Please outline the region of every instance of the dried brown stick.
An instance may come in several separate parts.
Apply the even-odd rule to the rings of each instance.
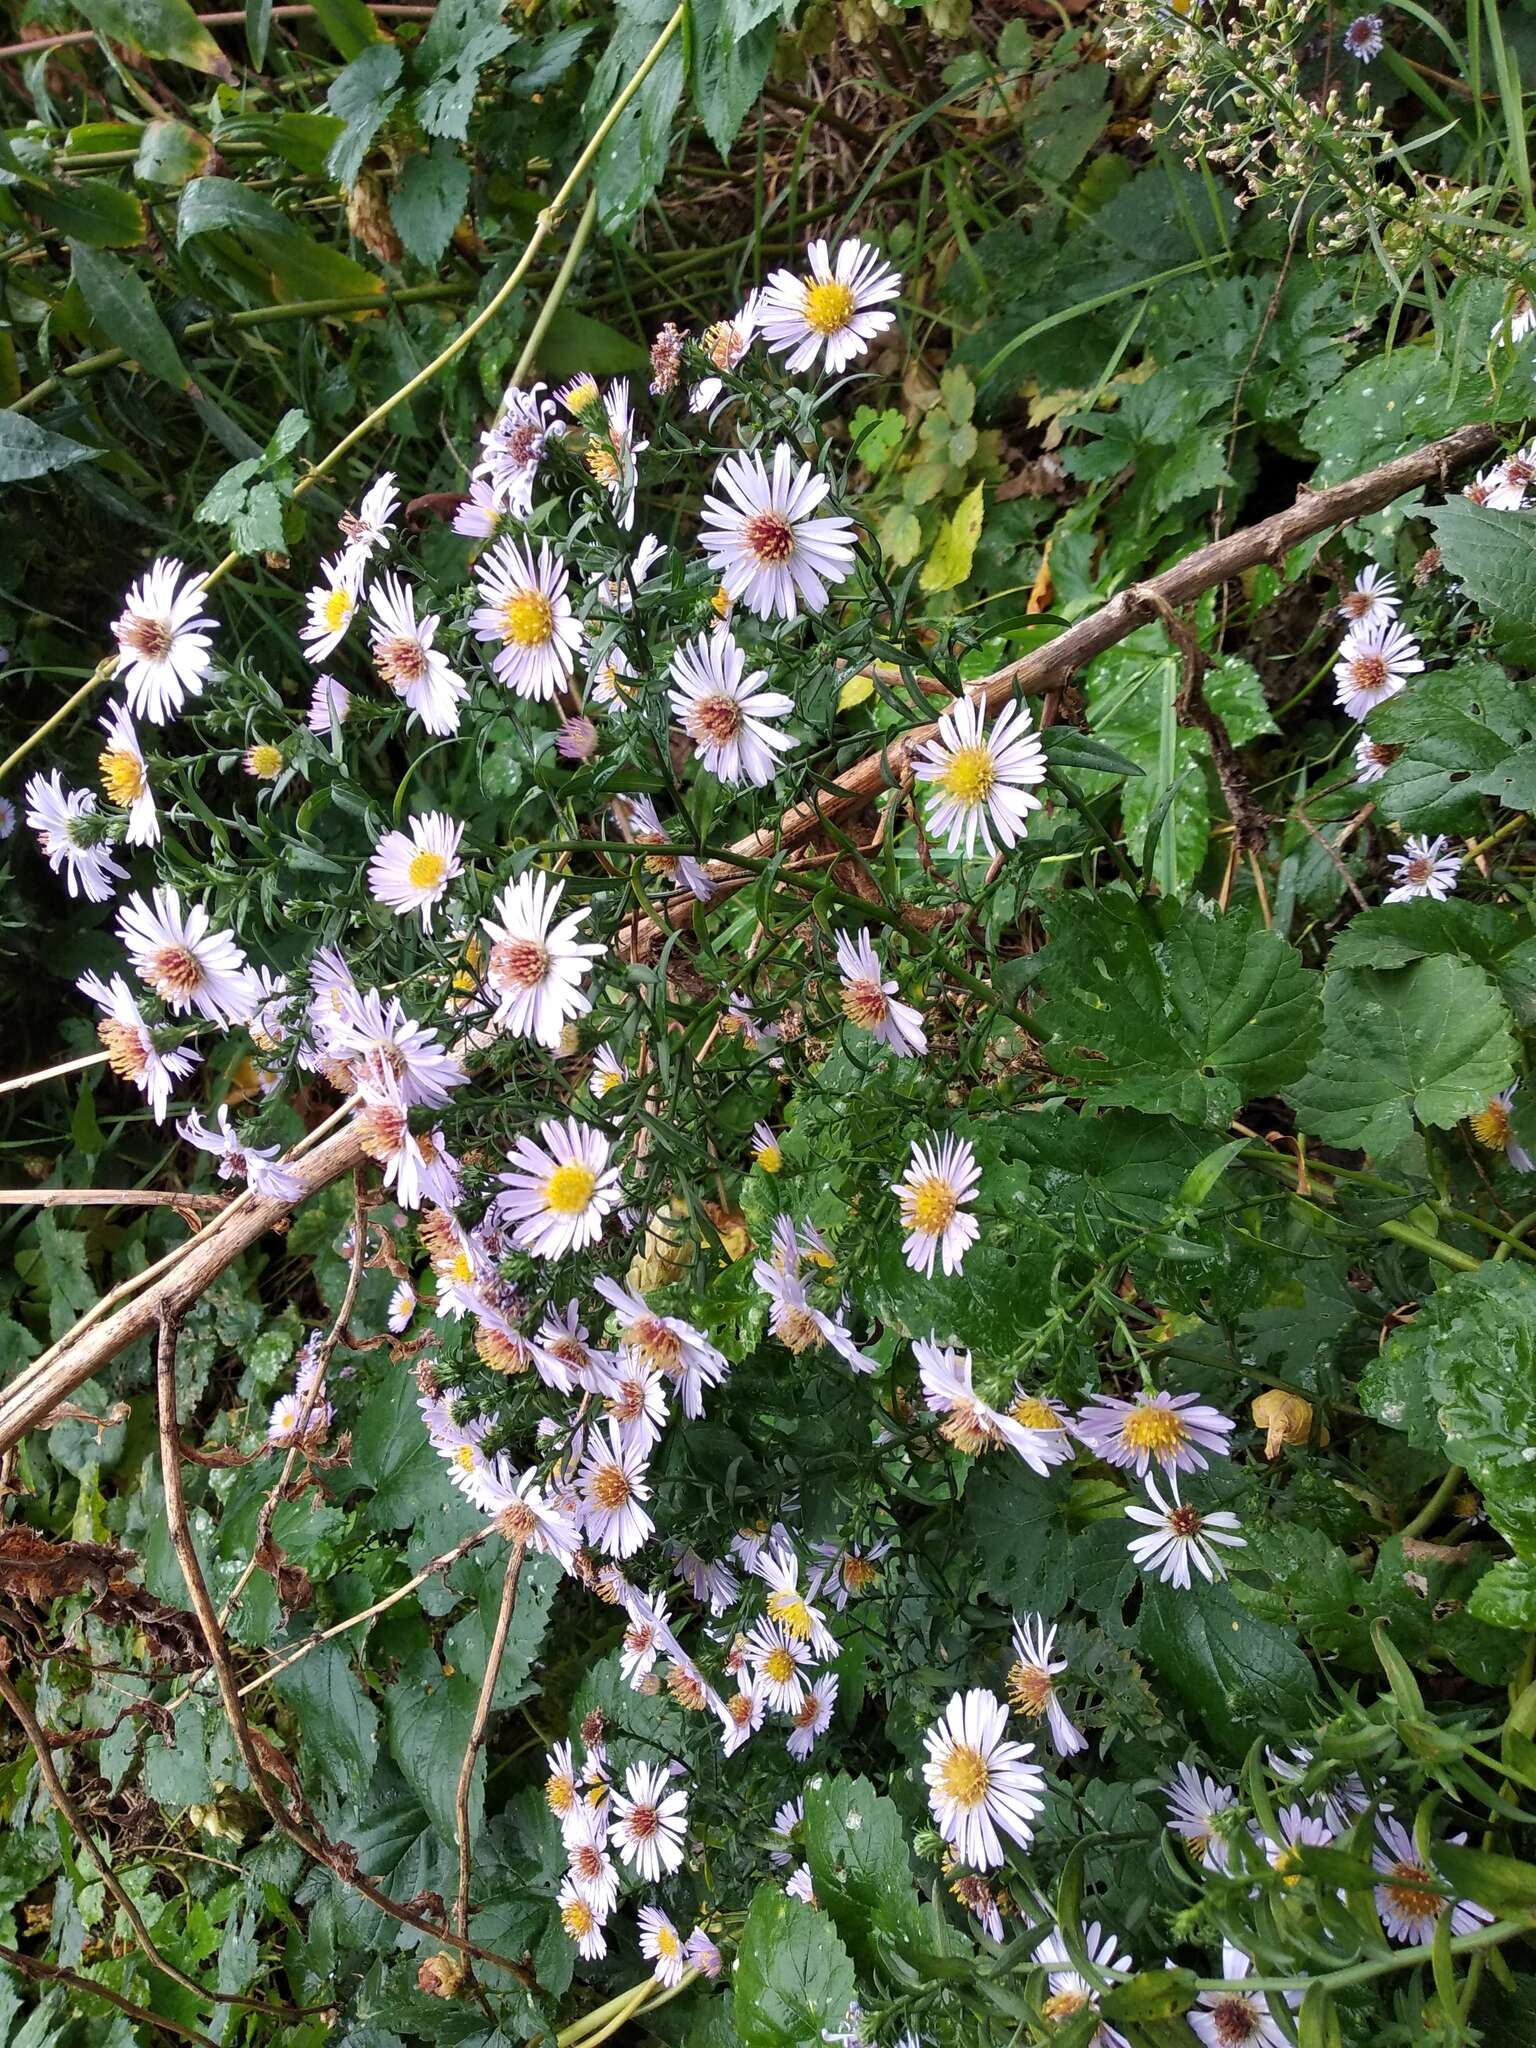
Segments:
[[[230,1205],[230,1196],[144,1189],[105,1189],[50,1186],[31,1189],[0,1189],[0,1206],[61,1208],[158,1206],[212,1214],[220,1213]]]
[[[212,2037],[169,2017],[140,2006],[109,1987],[67,1968],[21,1953],[0,1943],[0,1962],[37,1981],[64,1984],[79,1993],[101,1999],[144,2026],[165,2033],[173,2038],[201,2044],[201,2048],[218,2048]]]
[[[515,1540],[508,1558],[497,1616],[488,1653],[486,1668],[457,1782],[455,1808],[458,1849],[458,1889],[456,1907],[456,1924],[459,1937],[467,1939],[470,1913],[471,1849],[469,1813],[472,1778],[476,1758],[484,1741],[494,1693],[510,1629],[525,1550],[524,1542]]]
[[[1239,850],[1246,853],[1263,848],[1267,841],[1267,816],[1254,801],[1225,723],[1204,696],[1204,677],[1211,664],[1201,647],[1193,623],[1174,609],[1165,597],[1151,585],[1134,585],[1127,594],[1156,616],[1183,663],[1183,679],[1176,707],[1181,722],[1193,723],[1206,733],[1213,762]]]
[[[255,1795],[274,1824],[310,1858],[388,1917],[464,1954],[497,1966],[531,1989],[534,1979],[521,1964],[472,1943],[391,1898],[357,1868],[356,1852],[345,1843],[333,1843],[316,1828],[293,1818],[273,1788],[270,1766],[263,1759],[243,1708],[232,1660],[193,1542],[182,1483],[175,1411],[177,1315],[167,1310],[158,1328],[156,1381],[161,1463],[167,1521],[189,1601],[206,1641],[225,1715]]]

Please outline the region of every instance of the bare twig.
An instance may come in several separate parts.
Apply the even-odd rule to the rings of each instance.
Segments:
[[[1195,724],[1205,732],[1239,850],[1247,853],[1263,847],[1267,839],[1267,818],[1254,802],[1225,723],[1204,697],[1204,675],[1211,664],[1201,648],[1193,624],[1176,611],[1164,596],[1150,585],[1134,585],[1126,594],[1156,615],[1183,662],[1183,682],[1176,708],[1181,720]]]
[[[1357,906],[1362,909],[1369,907],[1366,899],[1337,849],[1324,835],[1314,823],[1301,805],[1297,804],[1293,809],[1292,814],[1319,846],[1338,871]]]
[[[457,1783],[455,1808],[458,1843],[458,1883],[456,1922],[459,1935],[467,1939],[470,1914],[471,1845],[469,1811],[474,1763],[485,1738],[492,1700],[504,1654],[514,1608],[525,1548],[521,1540],[512,1544],[504,1577],[501,1598],[488,1654],[485,1672]]]
[[[87,30],[57,34],[0,46],[0,59],[29,57],[41,51],[92,44],[98,41],[97,31]],[[376,15],[410,18],[429,18],[436,12],[434,4],[389,4],[389,0],[368,0],[370,11]],[[318,10],[313,4],[282,4],[271,7],[272,20],[298,19],[313,16]],[[243,25],[247,18],[244,12],[222,11],[198,15],[199,21],[206,27]]]
[[[25,1954],[0,1944],[0,1961],[37,1981],[64,1984],[79,1993],[101,1999],[144,2026],[164,2033],[176,2039],[202,2044],[202,2048],[218,2048],[212,2037],[169,2017],[140,2006],[109,1987],[69,1969]]]
[[[118,1207],[152,1206],[212,1214],[219,1213],[230,1205],[231,1196],[142,1189],[96,1189],[49,1186],[28,1190],[0,1188],[0,1206],[53,1208]]]
[[[42,1069],[0,1080],[0,1095],[25,1089],[103,1063],[107,1057],[105,1050],[73,1058]]]

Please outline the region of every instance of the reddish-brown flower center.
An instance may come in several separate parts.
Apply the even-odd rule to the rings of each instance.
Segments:
[[[166,619],[131,616],[117,627],[117,637],[122,648],[148,660],[164,660],[174,643],[174,630]]]
[[[845,984],[842,990],[841,1002],[844,1013],[850,1022],[868,1029],[876,1028],[885,1022],[889,1011],[888,1001],[879,984],[872,980],[860,979]]]
[[[421,681],[427,674],[430,666],[426,652],[418,640],[403,635],[385,638],[375,643],[373,652],[375,664],[382,679],[398,690]]]
[[[157,993],[167,1000],[177,997],[190,997],[202,986],[204,979],[203,968],[195,953],[183,945],[172,943],[160,947],[150,958],[147,978]]]
[[[549,956],[546,948],[536,941],[525,936],[494,944],[489,957],[488,970],[492,985],[500,989],[534,987],[544,980],[549,968]]]
[[[750,515],[746,521],[743,536],[748,549],[759,564],[772,567],[784,566],[794,554],[795,538],[792,526],[782,514],[772,510],[761,510]]]
[[[690,708],[687,721],[690,734],[697,742],[719,746],[727,744],[740,732],[744,719],[740,705],[734,699],[722,692],[699,699]]]

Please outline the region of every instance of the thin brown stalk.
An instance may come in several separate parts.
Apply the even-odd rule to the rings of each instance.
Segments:
[[[223,1195],[140,1189],[102,1189],[49,1186],[33,1189],[0,1189],[0,1206],[55,1208],[102,1208],[148,1206],[173,1208],[178,1210],[217,1214],[229,1206],[231,1198]]]
[[[212,2037],[169,2017],[140,2006],[109,1987],[67,1968],[25,1954],[0,1944],[0,1962],[37,1981],[67,1985],[72,1991],[103,2000],[145,2027],[161,2032],[173,2038],[201,2044],[201,2048],[218,2048]]]
[[[514,1541],[509,1556],[483,1680],[458,1779],[455,1806],[458,1849],[458,1886],[455,1920],[459,1936],[467,1940],[470,1914],[471,1844],[469,1813],[474,1764],[485,1737],[494,1693],[510,1629],[525,1550],[523,1541]]]

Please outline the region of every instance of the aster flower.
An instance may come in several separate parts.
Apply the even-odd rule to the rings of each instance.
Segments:
[[[753,1126],[752,1151],[754,1162],[763,1173],[774,1175],[780,1172],[783,1166],[783,1155],[779,1140],[767,1124],[760,1121]]]
[[[398,1281],[391,1293],[387,1307],[386,1324],[390,1334],[401,1335],[407,1329],[414,1315],[418,1298],[415,1290],[408,1281]]]
[[[260,1199],[292,1204],[301,1199],[307,1187],[302,1176],[275,1163],[282,1149],[276,1145],[262,1147],[245,1144],[233,1128],[227,1104],[220,1104],[217,1111],[217,1129],[207,1125],[196,1110],[176,1124],[177,1131],[190,1144],[213,1155],[218,1161],[218,1177],[223,1181],[245,1180]]]
[[[1054,2024],[1066,2023],[1085,2009],[1098,2010],[1100,1990],[1074,1966],[1068,1950],[1058,1931],[1053,1930],[1034,1951],[1035,1962],[1047,1966],[1049,1995],[1041,2007],[1045,2017]],[[1114,1976],[1132,1971],[1132,1955],[1120,1949],[1117,1938],[1094,1921],[1083,1933],[1083,1948],[1095,1971]],[[1083,2048],[1131,2048],[1124,2035],[1106,2022],[1100,2021],[1087,2038]]]
[[[966,1253],[980,1236],[980,1228],[966,1206],[972,1199],[982,1176],[969,1141],[949,1136],[914,1142],[904,1178],[891,1186],[899,1201],[902,1227],[907,1233],[902,1250],[910,1268],[931,1277],[937,1256],[946,1274],[958,1273]]]
[[[645,1474],[651,1446],[635,1436],[626,1437],[616,1423],[608,1422],[605,1432],[592,1430],[578,1480],[588,1538],[603,1554],[624,1560],[641,1548],[653,1532],[655,1523],[643,1504],[651,1497]]]
[[[1518,1172],[1525,1174],[1536,1172],[1536,1165],[1529,1152],[1513,1138],[1512,1107],[1520,1083],[1516,1082],[1491,1097],[1483,1110],[1475,1114],[1470,1120],[1474,1135],[1479,1144],[1490,1150],[1503,1151],[1510,1165]]]
[[[1359,573],[1352,588],[1342,598],[1337,610],[1351,630],[1384,626],[1394,618],[1402,602],[1393,575],[1368,562]]]
[[[245,773],[253,779],[260,781],[275,781],[284,767],[284,756],[280,747],[270,742],[256,742],[245,750],[242,757],[242,765]]]
[[[558,1497],[549,1494],[533,1466],[518,1474],[504,1455],[491,1461],[484,1483],[484,1505],[502,1538],[554,1558],[564,1571],[572,1572],[582,1533],[574,1512]]]
[[[1335,670],[1335,701],[1350,719],[1362,720],[1381,703],[1401,692],[1411,676],[1424,671],[1419,644],[1395,618],[1381,623],[1351,628],[1341,645]]]
[[[843,241],[833,253],[824,239],[810,242],[807,253],[810,276],[801,278],[784,269],[772,274],[762,291],[759,318],[766,345],[787,358],[787,368],[796,373],[811,367],[822,353],[826,372],[836,375],[892,325],[895,316],[889,305],[899,294],[900,278],[873,246],[861,240]]]
[[[1006,1688],[1014,1711],[1033,1722],[1045,1717],[1056,1753],[1064,1758],[1076,1755],[1086,1747],[1086,1739],[1070,1721],[1056,1696],[1055,1679],[1068,1668],[1067,1660],[1053,1657],[1056,1628],[1045,1623],[1043,1616],[1035,1614],[1013,1621],[1014,1662],[1007,1673]]]
[[[745,1637],[744,1654],[753,1672],[764,1687],[767,1704],[775,1712],[794,1714],[805,1695],[808,1685],[803,1673],[813,1660],[810,1648],[772,1619],[760,1618]]]
[[[940,717],[936,734],[926,741],[913,760],[917,779],[936,786],[927,821],[933,834],[944,841],[948,852],[973,856],[978,835],[988,855],[1013,846],[1026,832],[1029,811],[1042,808],[1042,800],[1032,792],[1046,777],[1046,760],[1026,703],[1005,704],[989,733],[985,728],[985,707],[981,700],[967,695],[954,701]]]
[[[1341,36],[1341,46],[1345,53],[1363,65],[1371,62],[1380,54],[1384,46],[1383,26],[1380,16],[1365,14],[1352,19]]]
[[[438,1032],[409,1017],[399,999],[349,985],[337,989],[328,1042],[332,1057],[344,1060],[351,1068],[351,1082],[364,1097],[397,1098],[404,1108],[444,1106],[469,1077],[459,1060],[441,1046]]]
[[[228,934],[214,930],[205,908],[194,903],[184,913],[177,890],[157,887],[148,902],[135,892],[119,912],[116,927],[139,977],[177,1014],[193,1009],[212,1022],[227,1025],[243,1022],[254,1013],[261,989],[240,948]]]
[[[317,666],[332,654],[345,637],[361,602],[361,583],[366,567],[365,554],[345,552],[320,563],[321,582],[307,592],[308,621],[299,631],[306,659]]]
[[[814,1889],[814,1880],[809,1863],[802,1863],[785,1882],[784,1889],[787,1895],[814,1909],[818,1904]]]
[[[594,1049],[588,1085],[590,1091],[595,1098],[601,1099],[623,1084],[627,1077],[627,1071],[609,1044],[605,1042]]]
[[[914,1006],[894,1000],[899,983],[882,978],[882,969],[868,932],[862,929],[853,934],[839,933],[836,939],[836,953],[842,981],[841,1006],[848,1021],[868,1031],[902,1058],[921,1055],[928,1049],[921,1014]]]
[[[1355,782],[1363,788],[1381,780],[1402,752],[1402,746],[1374,739],[1363,734],[1357,742],[1355,750]]]
[[[266,1432],[267,1443],[271,1449],[288,1449],[296,1447],[313,1450],[325,1441],[333,1420],[332,1404],[322,1398],[309,1403],[306,1417],[304,1391],[296,1390],[277,1399],[270,1410]]]
[[[1422,1858],[1412,1834],[1397,1819],[1383,1815],[1377,1820],[1378,1840],[1373,1852],[1373,1866],[1383,1881],[1375,1888],[1375,1902],[1384,1927],[1391,1938],[1407,1945],[1423,1945],[1432,1942],[1441,1915],[1449,1908],[1452,1935],[1460,1937],[1491,1923],[1495,1915],[1474,1901],[1456,1898],[1433,1867]],[[1465,1834],[1451,1837],[1453,1844],[1465,1843]]]
[[[584,634],[570,604],[568,568],[543,540],[536,559],[530,542],[506,536],[494,544],[476,566],[476,582],[482,604],[471,616],[470,627],[479,642],[498,642],[501,648],[492,661],[493,674],[520,698],[549,702],[569,683]]]
[[[879,1562],[893,1548],[890,1539],[882,1539],[865,1549],[852,1544],[844,1548],[832,1543],[813,1544],[811,1550],[821,1561],[808,1587],[809,1595],[814,1598],[824,1589],[831,1591],[834,1608],[840,1613],[845,1610],[849,1600],[867,1594],[879,1581]]]
[[[613,1794],[614,1819],[613,1834],[621,1860],[644,1882],[656,1883],[682,1866],[688,1797],[682,1789],[669,1789],[673,1782],[664,1768],[646,1763],[632,1764],[626,1772],[624,1790]]]
[[[708,410],[726,387],[722,379],[736,369],[750,348],[758,330],[758,294],[751,293],[738,313],[705,329],[699,343],[717,374],[703,376],[694,386],[689,397],[689,409],[696,413]]]
[[[574,1385],[596,1392],[600,1376],[609,1363],[609,1353],[591,1345],[587,1329],[581,1320],[579,1304],[574,1300],[568,1302],[562,1315],[551,1308],[547,1310],[532,1345],[535,1366],[545,1384],[560,1392],[569,1392]]]
[[[418,1404],[432,1449],[443,1460],[450,1483],[484,1513],[490,1512],[491,1462],[482,1446],[491,1426],[485,1416],[476,1417],[466,1423],[454,1422],[448,1403],[457,1396],[452,1388],[444,1398],[423,1396]]]
[[[1117,1468],[1133,1467],[1140,1478],[1154,1461],[1166,1471],[1207,1470],[1208,1455],[1228,1456],[1235,1423],[1193,1394],[1173,1395],[1164,1390],[1149,1393],[1143,1390],[1131,1401],[1101,1395],[1081,1412],[1075,1426],[1078,1435],[1098,1457]]]
[[[931,1808],[940,1833],[963,1862],[983,1872],[1004,1862],[999,1830],[1027,1850],[1033,1840],[1033,1819],[1043,1809],[1043,1777],[1038,1767],[1028,1761],[1033,1747],[1006,1739],[1006,1710],[990,1691],[980,1688],[952,1695],[942,1717],[924,1736],[929,1760],[922,1766]]]
[[[105,1012],[96,1028],[112,1071],[121,1079],[131,1081],[148,1100],[156,1123],[165,1121],[172,1086],[184,1078],[199,1063],[201,1055],[188,1047],[161,1051],[124,978],[114,973],[109,984],[89,971],[76,982],[79,989]]]
[[[615,643],[591,664],[589,702],[615,715],[631,707],[638,698],[638,677],[632,662],[622,647]]]
[[[1180,1501],[1177,1473],[1170,1476],[1168,1499],[1164,1498],[1149,1470],[1143,1479],[1151,1505],[1127,1504],[1126,1516],[1145,1527],[1149,1533],[1132,1538],[1127,1548],[1142,1570],[1154,1573],[1163,1582],[1188,1591],[1191,1584],[1191,1564],[1209,1583],[1227,1576],[1227,1566],[1220,1553],[1222,1548],[1246,1547],[1235,1515],[1224,1510],[1203,1513]]]
[[[158,844],[161,836],[155,800],[142,750],[132,720],[123,706],[114,704],[100,723],[108,744],[98,758],[98,769],[108,801],[129,812],[125,841],[129,846]]]
[[[718,1617],[734,1605],[740,1594],[740,1582],[728,1563],[719,1559],[705,1559],[696,1550],[674,1546],[672,1552],[675,1573],[696,1600],[708,1606],[711,1615]]]
[[[770,1681],[761,1676],[749,1676],[745,1669],[737,1672],[737,1690],[720,1701],[717,1711],[722,1733],[721,1741],[722,1755],[727,1758],[733,1756],[761,1729],[774,1689]]]
[[[598,1913],[580,1890],[571,1876],[567,1875],[555,1897],[564,1930],[575,1945],[580,1956],[586,1960],[598,1960],[606,1955],[607,1947],[603,1916]]]
[[[519,1137],[509,1160],[511,1170],[499,1176],[502,1191],[494,1205],[499,1220],[513,1224],[515,1245],[539,1258],[555,1258],[598,1242],[605,1218],[620,1202],[619,1169],[610,1163],[612,1145],[601,1132],[567,1117],[563,1122],[551,1119],[540,1123],[537,1143],[525,1134]]]
[[[1503,459],[1487,476],[1486,493],[1480,500],[1489,510],[1519,510],[1524,508],[1532,486],[1536,484],[1536,441],[1532,441]]]
[[[799,1587],[799,1562],[787,1542],[766,1544],[751,1563],[751,1571],[769,1587],[766,1609],[769,1620],[781,1626],[794,1641],[807,1644],[815,1656],[824,1660],[837,1656],[838,1642],[827,1627],[823,1613]]]
[[[122,677],[128,713],[158,726],[180,712],[188,696],[201,696],[211,664],[210,642],[218,623],[202,610],[206,579],[173,558],[158,558],[127,594],[123,612],[111,627],[119,649],[113,671]]]
[[[1189,2024],[1205,2048],[1286,2048],[1291,2036],[1273,2017],[1267,1995],[1245,1989],[1244,1981],[1252,1972],[1251,1958],[1229,1941],[1223,1941],[1222,1964],[1223,1988],[1199,1994],[1198,2009],[1189,2013]],[[1287,1992],[1283,1998],[1293,2008],[1299,2004],[1300,1994]]]
[[[565,1740],[556,1743],[545,1757],[546,1775],[544,1787],[545,1803],[560,1825],[563,1836],[568,1836],[582,1805],[571,1741]]]
[[[779,1868],[787,1867],[792,1859],[792,1853],[798,1839],[798,1831],[804,1823],[804,1799],[798,1795],[780,1806],[775,1813],[771,1839],[777,1846],[770,1848],[770,1862]]]
[[[701,635],[675,653],[670,669],[675,683],[668,696],[675,719],[696,746],[702,766],[728,786],[771,784],[777,769],[777,755],[792,750],[795,742],[771,722],[793,714],[794,700],[783,693],[758,687],[766,680],[766,670],[746,674],[746,657],[729,631]]]
[[[1258,1835],[1259,1845],[1268,1863],[1289,1889],[1299,1883],[1302,1873],[1300,1851],[1308,1846],[1323,1847],[1333,1841],[1333,1833],[1321,1817],[1308,1813],[1299,1805],[1291,1804],[1275,1815],[1279,1838]]]
[[[1490,339],[1495,342],[1502,340],[1507,346],[1516,346],[1536,329],[1536,305],[1529,291],[1518,286],[1513,292],[1506,308],[1490,330]]]
[[[1316,1803],[1326,1825],[1333,1834],[1343,1833],[1373,1803],[1358,1772],[1348,1771],[1321,1786],[1315,1795]],[[1309,1775],[1314,1775],[1315,1753],[1307,1746],[1292,1744],[1283,1751],[1266,1746],[1265,1762],[1280,1783],[1300,1786]],[[1382,1802],[1384,1812],[1391,1812],[1390,1802]],[[1326,1773],[1332,1766],[1327,1761],[1320,1768]]]
[[[497,510],[504,510],[520,520],[526,520],[532,509],[534,483],[550,440],[565,432],[552,401],[542,396],[545,386],[538,382],[526,391],[514,386],[507,387],[497,421],[481,436],[481,458],[471,483],[483,480],[489,504]],[[494,531],[494,523],[484,531]]]
[[[595,1279],[596,1290],[618,1314],[620,1344],[634,1354],[642,1364],[677,1384],[685,1416],[696,1420],[702,1413],[702,1389],[719,1384],[727,1377],[730,1368],[723,1354],[688,1321],[651,1310],[642,1295],[604,1275]]]
[[[689,1965],[710,1981],[717,1980],[724,1970],[724,1959],[719,1948],[703,1927],[698,1925],[685,1942],[685,1952]]]
[[[816,514],[831,487],[783,443],[773,450],[771,474],[760,453],[740,451],[724,457],[715,475],[715,490],[704,499],[700,543],[731,600],[741,599],[759,618],[794,618],[801,608],[818,612],[827,604],[829,588],[844,580],[854,561],[853,524],[845,516]]]
[[[351,692],[333,676],[323,671],[315,680],[306,716],[306,726],[313,733],[323,738],[346,723],[351,708]]]
[[[490,1023],[518,1038],[528,1037],[552,1050],[558,1049],[566,1024],[590,1010],[590,1000],[579,984],[606,949],[601,942],[582,942],[574,936],[591,909],[584,903],[555,923],[566,884],[539,871],[524,873],[502,890],[496,904],[497,918],[482,920],[491,944],[485,971],[487,985],[497,1000]]]
[[[653,1964],[653,1973],[657,1982],[669,1990],[681,1984],[687,1966],[683,1942],[669,1916],[658,1908],[647,1906],[640,1909],[638,1915],[641,1955]]]
[[[637,541],[632,558],[612,574],[600,578],[595,587],[598,600],[609,609],[623,614],[632,610],[638,589],[646,580],[651,570],[667,551],[664,543],[652,535],[644,535]]]
[[[452,668],[447,656],[434,645],[440,616],[428,613],[418,622],[415,615],[415,593],[411,586],[393,574],[384,574],[370,585],[367,595],[372,620],[370,651],[380,679],[402,698],[411,714],[432,736],[443,737],[459,730],[460,706],[469,695],[468,687]]]
[[[13,835],[16,828],[17,814],[13,801],[7,797],[0,795],[0,842],[8,839]]]
[[[1455,892],[1462,857],[1450,851],[1450,842],[1443,834],[1432,839],[1422,835],[1411,835],[1405,840],[1403,851],[1389,857],[1388,863],[1394,885],[1383,900],[1389,903],[1409,901],[1424,897],[1442,902]]]
[[[664,1430],[668,1407],[661,1377],[637,1361],[633,1353],[623,1350],[615,1357],[610,1357],[592,1373],[592,1390],[602,1399],[606,1414],[618,1424],[627,1441],[636,1441],[648,1456]]]
[[[589,428],[589,438],[582,455],[591,477],[613,498],[615,515],[621,527],[628,531],[634,522],[636,486],[636,458],[649,447],[648,441],[636,438],[628,380],[620,377],[611,383],[601,402],[601,423],[590,407],[583,414],[583,424]]]
[[[393,471],[384,471],[366,491],[356,514],[344,513],[338,523],[346,542],[346,552],[367,563],[375,551],[387,552],[391,544],[390,537],[394,530],[394,518],[400,496]]]
[[[821,1346],[830,1347],[858,1372],[871,1374],[880,1370],[878,1361],[863,1354],[839,1317],[828,1314],[812,1305],[805,1285],[796,1273],[778,1263],[759,1259],[754,1264],[754,1279],[770,1300],[769,1323],[775,1337],[797,1355]]]
[[[1046,1476],[1052,1465],[1068,1461],[1073,1453],[1063,1433],[1031,1428],[984,1402],[974,1390],[971,1353],[939,1346],[933,1338],[914,1342],[924,1399],[931,1411],[944,1417],[939,1433],[967,1456],[977,1456],[993,1448],[1010,1447],[1040,1476]]]
[[[353,1122],[353,1130],[362,1152],[381,1166],[384,1185],[393,1189],[402,1206],[413,1210],[426,1199],[443,1208],[453,1208],[460,1196],[457,1162],[446,1147],[441,1130],[413,1132],[399,1091],[383,1080],[371,1086]]]
[[[492,487],[482,476],[475,474],[469,480],[467,493],[459,500],[451,523],[453,532],[461,537],[476,539],[489,539],[496,535],[504,521],[514,516],[501,506]]]
[[[379,839],[368,868],[369,889],[375,900],[402,916],[420,914],[424,930],[431,930],[433,910],[463,867],[457,854],[464,827],[444,812],[429,812],[412,817],[408,833],[392,830]]]
[[[606,1802],[595,1805],[587,1800],[578,1800],[563,1836],[569,1863],[568,1879],[601,1920],[606,1920],[616,1906],[619,1890],[619,1873],[607,1849],[609,1826]]]
[[[620,1673],[632,1690],[639,1690],[641,1681],[651,1673],[660,1654],[675,1655],[679,1647],[671,1627],[666,1592],[647,1597],[631,1590],[625,1600],[628,1624],[621,1643]]]
[[[793,1726],[785,1744],[789,1753],[796,1761],[803,1763],[808,1760],[817,1742],[830,1726],[835,1707],[839,1683],[836,1673],[828,1672],[815,1679],[807,1689],[804,1697],[791,1716]]]
[[[666,395],[675,389],[688,336],[670,320],[663,324],[653,339],[650,350],[652,379],[649,389],[652,395]]]
[[[1229,1847],[1218,1830],[1218,1817],[1235,1804],[1236,1793],[1186,1763],[1180,1763],[1165,1793],[1168,1815],[1167,1828],[1180,1836],[1193,1860],[1221,1873],[1229,1867]]]
[[[59,770],[52,770],[47,778],[35,774],[26,784],[27,823],[38,835],[39,845],[55,875],[64,871],[69,894],[99,903],[111,900],[115,881],[128,879],[128,871],[113,859],[107,823],[97,815],[95,794],[87,790],[65,791]]]
[[[579,713],[563,719],[555,734],[555,748],[561,759],[574,764],[583,764],[593,758],[599,747],[599,732],[593,720]]]

